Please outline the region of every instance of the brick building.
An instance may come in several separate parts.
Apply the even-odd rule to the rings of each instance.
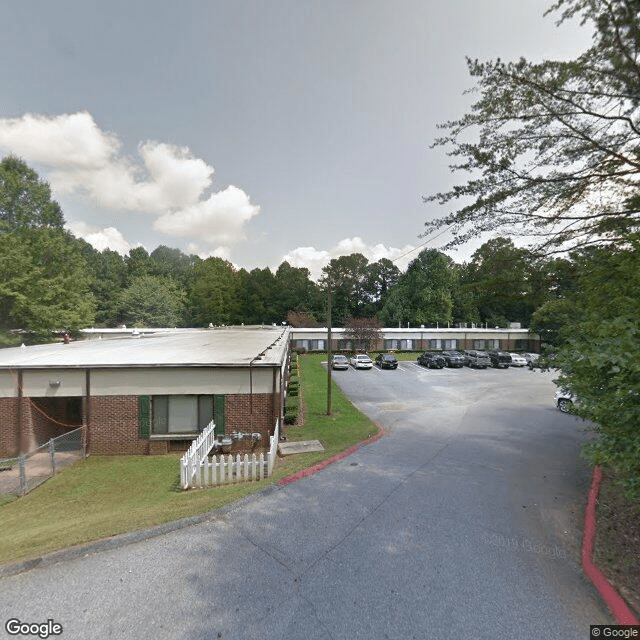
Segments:
[[[90,454],[157,454],[186,449],[199,432],[213,419],[218,434],[260,434],[260,438],[234,439],[234,449],[259,450],[267,446],[277,421],[282,419],[289,352],[289,329],[281,327],[227,327],[221,328],[132,332],[126,336],[113,337],[107,330],[87,334],[94,339],[0,350],[0,457],[29,451],[51,438],[84,424],[87,449]]]

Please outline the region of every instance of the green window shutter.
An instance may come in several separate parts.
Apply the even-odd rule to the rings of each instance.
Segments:
[[[149,396],[139,396],[139,437],[142,439],[148,439],[150,435],[150,428],[151,412],[150,410],[151,400]]]
[[[214,395],[214,417],[215,425],[214,434],[225,434],[225,395]]]

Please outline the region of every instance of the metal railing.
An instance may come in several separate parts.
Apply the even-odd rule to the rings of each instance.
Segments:
[[[46,444],[42,445],[30,452],[11,458],[0,460],[0,494],[24,495],[53,475],[59,470],[85,457],[84,426],[51,439]]]

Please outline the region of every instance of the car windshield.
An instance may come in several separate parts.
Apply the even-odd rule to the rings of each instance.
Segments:
[[[342,355],[336,355],[333,360],[342,362],[347,360],[346,356]]]

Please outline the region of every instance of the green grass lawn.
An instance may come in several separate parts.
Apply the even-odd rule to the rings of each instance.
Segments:
[[[284,428],[287,440],[319,439],[325,447],[325,452],[302,454],[278,459],[272,477],[259,482],[242,483],[207,489],[181,491],[179,484],[179,455],[153,456],[92,456],[64,470],[22,498],[0,503],[0,564],[37,556],[66,547],[206,512],[220,507],[329,457],[378,432],[376,426],[350,403],[333,382],[331,417],[326,415],[326,393],[327,373],[321,363],[325,356],[314,354],[300,357],[299,362],[303,404],[303,424]]]

